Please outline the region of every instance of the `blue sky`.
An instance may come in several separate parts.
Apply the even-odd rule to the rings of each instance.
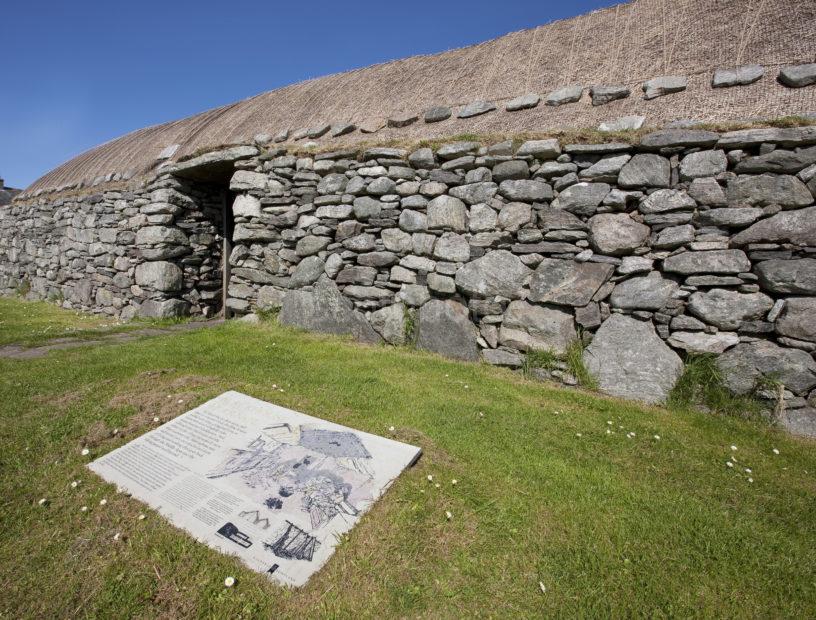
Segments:
[[[301,80],[412,55],[444,51],[617,3],[613,0],[532,1],[504,0],[381,2],[282,2],[145,0],[125,2],[11,0],[1,8],[0,73],[0,174],[11,187],[24,187],[55,166],[89,148],[138,128],[180,118]]]

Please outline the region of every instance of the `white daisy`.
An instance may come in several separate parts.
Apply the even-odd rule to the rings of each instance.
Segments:
[[[453,516],[451,512],[450,511],[446,511],[445,514],[447,520],[451,520]]]
[[[225,587],[230,588],[234,586],[236,581],[234,577],[230,576],[227,576],[224,581],[224,585]]]

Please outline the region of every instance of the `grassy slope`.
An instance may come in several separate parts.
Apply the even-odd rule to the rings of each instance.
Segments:
[[[356,345],[339,339],[302,334],[271,324],[255,327],[232,323],[217,328],[126,343],[62,351],[34,361],[0,361],[0,607],[2,617],[145,617],[474,616],[770,616],[813,617],[816,613],[816,453],[814,445],[743,420],[649,408],[528,381],[510,372],[409,351]],[[404,475],[343,542],[328,565],[302,590],[285,590],[188,538],[134,500],[118,494],[84,468],[86,462],[146,430],[156,414],[165,420],[229,388],[360,429],[387,435],[420,444],[426,452],[418,465]],[[0,339],[22,331],[4,315]],[[739,468],[725,467],[734,443]],[[229,591],[221,583],[228,574],[239,579]],[[92,446],[91,457],[79,456],[85,442]],[[742,467],[751,467],[754,483],[749,483]],[[41,496],[51,500],[47,508],[36,505]],[[105,429],[126,429],[115,438]]]

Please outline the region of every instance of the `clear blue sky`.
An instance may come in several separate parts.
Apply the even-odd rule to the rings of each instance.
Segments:
[[[157,1],[9,0],[0,11],[0,174],[11,187],[24,187],[55,166],[96,145],[142,127],[180,118],[301,80],[412,55],[439,52],[615,4],[614,0],[535,1],[531,0],[496,0],[384,2],[293,1]]]

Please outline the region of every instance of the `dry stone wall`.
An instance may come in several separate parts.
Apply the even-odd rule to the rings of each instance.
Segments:
[[[671,129],[647,134],[637,146],[621,143],[562,145],[552,140],[492,144],[457,142],[412,150],[385,148],[297,156],[280,149],[247,149],[230,181],[234,227],[227,305],[238,314],[278,308],[281,322],[317,331],[350,335],[369,343],[409,344],[456,358],[518,368],[532,351],[564,353],[577,338],[585,341],[584,363],[606,393],[648,402],[663,401],[681,373],[686,352],[715,353],[727,387],[739,395],[754,391],[764,377],[784,385],[783,423],[796,433],[816,433],[816,126],[786,129],[754,129],[718,134],[703,130]],[[26,279],[39,297],[59,292],[70,307],[90,308],[123,316],[213,312],[219,283],[215,191],[176,180],[170,167],[141,193],[100,195],[50,204],[45,199],[0,211],[0,286],[9,292]],[[575,383],[564,366],[536,371],[543,377]]]

